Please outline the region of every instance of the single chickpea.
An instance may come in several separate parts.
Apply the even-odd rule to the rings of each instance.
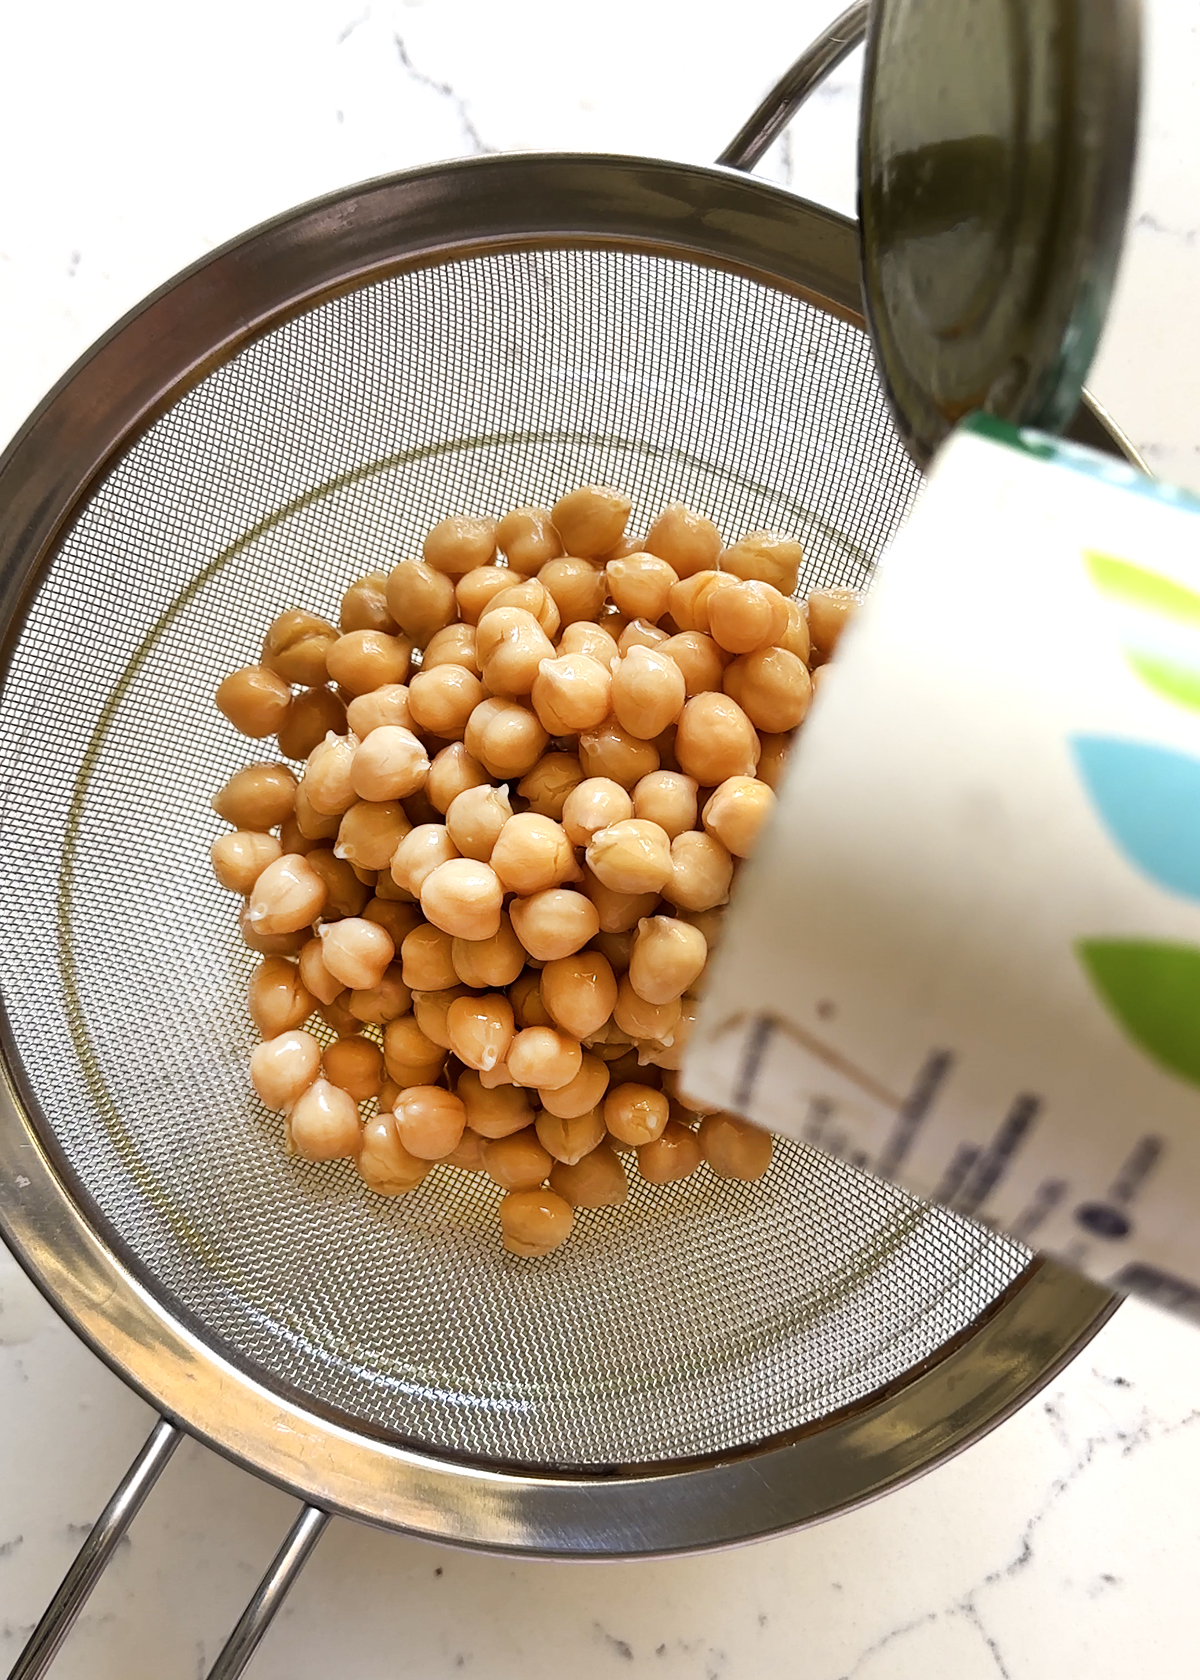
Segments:
[[[660,894],[672,875],[671,844],[664,830],[653,822],[632,818],[599,831],[593,837],[586,851],[587,865],[594,876],[611,891],[631,895]]]
[[[563,629],[558,645],[559,655],[586,653],[605,669],[610,671],[613,660],[618,657],[619,651],[616,638],[598,624],[573,623]]]
[[[574,1165],[604,1141],[606,1130],[601,1110],[597,1107],[576,1117],[564,1118],[542,1111],[536,1117],[535,1128],[538,1141],[555,1162]]]
[[[579,736],[580,762],[587,776],[610,779],[629,790],[644,776],[661,767],[659,755],[652,743],[634,736],[624,729],[616,719],[610,718],[595,729]]]
[[[621,727],[640,741],[651,741],[678,718],[686,699],[684,677],[671,659],[647,646],[633,646],[623,655],[612,674],[612,708]]]
[[[534,1108],[527,1091],[512,1084],[490,1089],[484,1086],[479,1072],[468,1068],[459,1077],[456,1087],[457,1093],[464,1106],[467,1126],[480,1137],[493,1139],[512,1135],[532,1125],[534,1120]]]
[[[690,699],[698,693],[721,690],[725,660],[714,639],[700,631],[690,630],[672,636],[659,646],[659,652],[672,659],[683,675],[686,695]]]
[[[309,867],[325,882],[326,894],[322,914],[326,922],[360,915],[371,896],[369,887],[359,881],[352,866],[345,860],[338,859],[329,848],[319,847],[305,855]]]
[[[357,798],[381,802],[404,798],[418,791],[424,784],[430,764],[425,748],[411,731],[401,726],[390,725],[377,728],[354,752],[351,767],[351,785]]]
[[[351,584],[342,597],[339,624],[343,634],[368,630],[394,636],[399,627],[388,608],[386,596],[387,575],[380,570],[361,577]]]
[[[659,915],[642,919],[634,943],[628,978],[633,989],[644,1001],[654,1004],[666,1004],[682,996],[703,971],[707,960],[707,945],[701,932],[682,920]]]
[[[463,996],[456,999],[447,1013],[447,1027],[451,1050],[465,1066],[480,1072],[488,1072],[506,1060],[514,1034],[514,1019],[512,1007],[503,993],[494,992],[478,996]]]
[[[416,1086],[404,1092],[395,1111],[396,1129],[401,1142],[410,1154],[418,1159],[433,1161],[441,1160],[459,1145],[466,1122],[465,1106],[456,1095],[438,1086]]]
[[[545,1256],[567,1241],[573,1228],[574,1216],[570,1204],[555,1192],[539,1188],[509,1192],[501,1202],[499,1212],[505,1250],[519,1257],[536,1258]]]
[[[688,832],[678,835],[671,845],[671,877],[663,889],[663,896],[677,908],[693,911],[708,910],[728,902],[733,876],[733,861],[728,850],[715,833]]]
[[[482,1139],[468,1128],[463,1133],[459,1143],[448,1155],[443,1158],[443,1163],[469,1172],[480,1173],[485,1170],[482,1155]]]
[[[361,917],[348,917],[336,923],[323,925],[319,933],[322,943],[322,953],[327,969],[352,990],[369,988],[378,985],[394,956],[394,945],[386,929]]]
[[[651,1183],[666,1184],[684,1179],[697,1170],[703,1158],[699,1138],[688,1127],[671,1120],[660,1138],[639,1148],[637,1152],[637,1166],[640,1176]]]
[[[294,853],[298,855],[305,855],[317,847],[321,842],[316,839],[308,839],[302,832],[294,812],[279,828],[279,841],[283,853]],[[297,788],[297,804],[302,789]],[[321,818],[321,822],[340,820]]]
[[[718,1177],[750,1181],[760,1179],[769,1168],[773,1151],[773,1141],[770,1133],[724,1112],[706,1114],[699,1127],[698,1140],[705,1161]]]
[[[552,1157],[540,1142],[533,1127],[503,1137],[484,1140],[480,1149],[484,1170],[493,1181],[506,1190],[532,1190],[544,1183],[553,1165]]]
[[[272,1039],[300,1027],[316,1007],[316,1001],[303,982],[296,964],[283,957],[268,956],[263,958],[251,977],[248,998],[249,1011],[254,1024],[265,1039]]]
[[[476,941],[460,939],[452,940],[452,959],[458,981],[473,988],[490,989],[507,986],[517,979],[524,967],[526,954],[512,927],[509,915],[502,913],[498,932],[489,939]]]
[[[252,738],[262,738],[275,734],[284,722],[291,702],[291,688],[283,678],[263,665],[253,665],[237,671],[224,679],[217,689],[215,697],[217,708],[239,732]]]
[[[774,645],[789,631],[788,601],[771,585],[754,581],[745,581],[728,587],[713,595],[709,604],[709,632],[720,647],[733,654],[743,654]]]
[[[787,598],[795,592],[803,551],[799,543],[774,532],[754,531],[745,534],[739,541],[723,550],[717,563],[721,570],[746,581],[760,581],[771,585]]]
[[[391,1196],[404,1194],[418,1186],[432,1169],[433,1162],[418,1159],[406,1149],[400,1139],[394,1112],[382,1109],[374,1119],[368,1121],[363,1128],[357,1161],[358,1171],[365,1184],[377,1194]]]
[[[546,563],[538,573],[538,580],[551,596],[559,613],[560,625],[594,621],[606,598],[607,584],[605,568],[594,565],[590,560],[577,558],[560,558]]]
[[[313,1036],[300,1030],[289,1030],[259,1044],[252,1054],[250,1065],[251,1080],[257,1093],[266,1106],[278,1111],[286,1110],[317,1077],[321,1063],[321,1046]]]
[[[583,486],[560,498],[551,510],[551,518],[567,554],[592,559],[602,557],[619,542],[624,533],[632,507],[631,501],[616,489],[599,486]]]
[[[654,623],[667,612],[670,588],[679,581],[678,575],[667,562],[647,552],[639,552],[626,557],[608,561],[606,568],[609,593],[621,612],[633,620],[641,619]]]
[[[390,1077],[385,1076],[380,1091],[378,1101],[378,1113],[394,1114],[394,1105],[402,1095],[402,1088]]]
[[[343,635],[331,645],[327,653],[326,665],[329,678],[354,697],[365,694],[385,685],[399,685],[407,682],[411,663],[412,643],[405,638],[373,630],[359,630]]]
[[[305,760],[329,733],[344,734],[347,729],[347,708],[341,697],[330,688],[321,686],[302,690],[293,696],[286,715],[277,732],[279,751],[292,760]]]
[[[541,992],[543,1002],[558,1028],[581,1040],[598,1031],[610,1017],[617,1000],[617,982],[610,965],[600,952],[584,950],[573,955],[547,963],[542,973]]]
[[[609,1070],[604,1061],[593,1053],[584,1051],[582,1055],[580,1070],[566,1085],[553,1089],[543,1087],[538,1089],[538,1096],[544,1110],[549,1114],[563,1120],[574,1119],[595,1109],[601,1103],[609,1083]]]
[[[578,1041],[551,1027],[524,1028],[515,1034],[507,1056],[508,1070],[515,1084],[531,1088],[556,1090],[570,1083],[579,1074],[582,1064],[582,1051]]]
[[[609,1088],[603,1107],[604,1122],[609,1133],[619,1141],[637,1149],[655,1141],[663,1135],[669,1120],[669,1103],[665,1094],[651,1086],[637,1083],[628,1083]]]
[[[483,682],[461,666],[446,664],[416,673],[409,685],[409,703],[411,715],[416,726],[445,740],[461,740],[471,713],[486,695]]]
[[[835,651],[843,631],[859,605],[859,598],[853,590],[842,588],[831,588],[812,592],[807,599],[807,623],[812,646],[823,659],[830,659]]]
[[[562,822],[567,838],[572,845],[586,847],[597,832],[628,819],[633,815],[633,800],[623,786],[608,777],[582,779],[569,795],[563,805]]]
[[[562,544],[555,528],[550,510],[535,505],[511,510],[500,522],[496,535],[498,547],[507,558],[510,570],[525,575],[536,573],[542,565],[562,554]]]
[[[402,1088],[430,1083],[440,1076],[446,1060],[446,1048],[435,1044],[420,1028],[414,1012],[400,1017],[388,1023],[384,1030],[383,1043],[386,1070],[389,1078]]]
[[[372,692],[352,698],[346,711],[346,724],[350,733],[361,742],[377,729],[386,726],[397,726],[412,730],[413,722],[408,702],[409,689],[404,683],[384,684]]]
[[[390,613],[405,635],[418,647],[422,647],[440,630],[454,622],[457,615],[457,604],[452,579],[421,561],[404,560],[389,573],[386,588],[386,601]]]
[[[497,526],[494,520],[465,516],[450,516],[433,526],[424,538],[423,551],[424,562],[441,573],[458,578],[476,568],[490,564],[495,559]]]
[[[574,1164],[556,1163],[550,1172],[551,1189],[573,1208],[596,1208],[622,1205],[628,1198],[628,1184],[624,1168],[608,1142],[603,1142]]]
[[[326,682],[326,654],[339,633],[324,619],[302,609],[291,609],[278,616],[269,627],[263,642],[262,663],[289,684],[315,686]]]
[[[529,956],[540,962],[546,962],[569,956],[582,949],[599,930],[600,918],[595,904],[581,893],[564,888],[551,888],[524,898],[511,900],[509,911],[514,930]]]
[[[560,632],[560,616],[555,602],[543,585],[536,578],[519,579],[492,598],[481,614],[477,632],[478,657],[482,659],[480,644],[481,627],[484,619],[496,611],[518,609],[532,614],[546,636],[552,640]]]
[[[511,816],[504,825],[491,852],[490,862],[505,892],[514,892],[526,896],[577,878],[579,873],[572,848],[561,824],[530,811]]]
[[[532,614],[516,607],[502,607],[489,612],[477,628],[477,656],[480,662],[482,682],[491,694],[516,699],[530,694],[542,662],[554,658],[553,644]]]
[[[212,808],[221,818],[238,830],[262,833],[281,825],[294,811],[297,781],[291,770],[286,765],[271,763],[256,763],[236,772],[211,800]]]
[[[664,1004],[650,1004],[641,999],[634,990],[626,974],[620,980],[617,1000],[613,1010],[613,1019],[617,1027],[634,1041],[649,1040],[666,1044],[672,1037],[681,1015],[681,1005],[678,998]]]
[[[702,786],[713,786],[733,775],[753,775],[760,749],[754,727],[740,706],[726,694],[702,693],[685,703],[676,732],[675,748],[680,767]]]
[[[627,973],[632,950],[633,930],[621,932],[608,932],[601,930],[590,943],[590,947],[598,951],[605,956],[616,974]]]
[[[441,864],[427,875],[420,889],[421,908],[429,921],[454,937],[477,940],[490,939],[499,931],[503,892],[495,871],[486,863],[466,858],[457,858]]]
[[[377,884],[377,896],[370,899],[361,913],[365,919],[375,922],[384,927],[392,938],[398,951],[405,937],[416,927],[423,924],[419,908],[413,903],[400,903],[378,896],[378,887],[391,877],[383,876]]]
[[[446,831],[460,855],[481,862],[489,862],[500,835],[513,813],[507,789],[484,783],[472,787],[457,796],[446,813]]]
[[[576,653],[541,660],[529,694],[540,723],[550,734],[562,736],[597,727],[607,716],[611,707],[612,679],[610,672],[588,654]]]
[[[323,816],[340,818],[361,796],[355,792],[351,771],[358,744],[356,736],[329,734],[309,753],[302,785],[311,809]]]
[[[459,578],[454,590],[461,620],[465,625],[474,626],[478,621],[479,617],[496,594],[511,586],[514,580],[513,574],[506,568],[489,564],[475,568]]]
[[[688,577],[699,571],[713,569],[722,546],[719,532],[712,522],[692,512],[683,504],[675,503],[665,508],[651,526],[645,540],[646,551],[666,561],[681,579]]]
[[[540,987],[540,972],[535,969],[528,968],[510,985],[508,995],[513,1006],[516,1023],[519,1027],[553,1026],[553,1021],[541,998]]]
[[[760,733],[761,754],[755,778],[773,790],[778,788],[792,743],[792,736],[787,734]],[[814,672],[814,693],[815,689],[815,676]]]
[[[261,955],[293,956],[299,952],[307,936],[306,928],[293,933],[270,935],[259,932],[248,919],[248,904],[243,904],[238,920],[238,929],[240,936],[247,947]]]
[[[379,982],[373,987],[355,989],[350,992],[346,1007],[354,1018],[365,1025],[383,1026],[408,1012],[411,1006],[411,991],[403,982],[401,967],[393,962],[385,971]]]
[[[775,644],[798,657],[807,667],[812,656],[812,648],[808,621],[805,608],[794,599],[790,598],[785,601],[788,617],[787,626],[783,634],[776,638]]]
[[[635,619],[630,621],[621,629],[618,641],[618,651],[623,656],[636,647],[655,649],[659,647],[670,638],[668,631],[643,619]]]
[[[775,807],[775,795],[765,782],[756,778],[734,777],[726,780],[718,786],[705,804],[703,818],[705,829],[719,840],[727,850],[740,858],[751,855],[763,827]],[[697,904],[687,908],[701,909],[710,907]]]
[[[398,801],[373,802],[360,800],[342,816],[334,849],[335,856],[361,868],[386,871],[397,847],[412,829],[403,808]]]
[[[357,1104],[351,1095],[323,1078],[317,1078],[296,1101],[288,1115],[287,1132],[292,1152],[309,1161],[326,1161],[357,1156],[361,1142],[361,1129]]]
[[[588,866],[584,867],[583,890],[594,907],[599,925],[595,932],[618,933],[629,932],[640,920],[653,913],[659,903],[659,895],[655,893],[628,894],[606,887]]]
[[[724,674],[726,692],[732,694],[736,683],[736,700],[755,727],[770,733],[784,733],[796,727],[807,713],[812,698],[812,682],[807,668],[801,660],[779,647],[771,647],[735,658]]]
[[[441,1048],[448,1051],[450,1047],[448,1016],[451,1005],[460,997],[468,995],[466,987],[459,986],[435,991],[413,991],[413,1012],[418,1025],[425,1036]]]
[[[443,664],[459,665],[477,677],[480,673],[477,659],[475,630],[473,625],[455,621],[435,633],[426,644],[421,661],[421,669],[427,672]],[[501,568],[496,575],[503,577],[504,573]]]
[[[693,828],[696,824],[698,787],[694,779],[678,771],[659,770],[644,777],[635,785],[632,797],[634,818],[654,823],[665,832],[670,840]]]
[[[249,898],[248,920],[257,931],[267,934],[291,933],[310,926],[322,910],[327,894],[326,882],[314,870],[307,856],[288,854],[279,857],[258,876]]]
[[[318,1012],[321,1017],[340,1037],[355,1036],[360,1032],[361,1024],[349,1011],[346,1006],[351,993],[347,987],[331,1003],[319,1005]]]
[[[251,892],[260,875],[273,863],[284,855],[280,842],[270,834],[241,830],[221,835],[210,848],[210,857],[216,878],[222,887],[245,896]]]
[[[383,1056],[380,1048],[366,1037],[346,1037],[325,1048],[322,1064],[324,1078],[350,1095],[357,1104],[379,1096],[383,1081]]]
[[[424,921],[406,935],[400,948],[403,982],[410,989],[424,992],[443,990],[459,986],[460,980],[453,963],[451,949],[453,942],[450,935]]]
[[[457,796],[471,788],[490,786],[488,774],[481,764],[471,756],[462,741],[456,741],[440,750],[432,760],[424,789],[436,811],[445,817]]]
[[[545,753],[549,736],[532,711],[512,699],[488,698],[475,708],[466,726],[465,743],[468,750],[496,780],[506,780],[525,775]]]
[[[538,814],[561,822],[563,810],[567,797],[583,780],[583,773],[576,754],[564,752],[553,752],[545,755],[519,783],[517,793]]]

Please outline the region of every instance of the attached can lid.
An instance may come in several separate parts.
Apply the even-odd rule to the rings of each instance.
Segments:
[[[923,465],[960,418],[979,409],[1021,425],[1057,432],[1071,421],[1110,301],[1127,213],[1136,140],[1140,58],[1140,0],[874,0],[867,49],[860,145],[859,215],[866,308],[882,373],[897,424],[913,456]]]

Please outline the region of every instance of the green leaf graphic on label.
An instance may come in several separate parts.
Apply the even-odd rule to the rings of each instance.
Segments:
[[[1145,654],[1140,654],[1127,650],[1127,657],[1135,672],[1151,687],[1170,700],[1196,710],[1200,710],[1200,669],[1194,669]]]
[[[1176,622],[1200,629],[1200,595],[1164,576],[1148,571],[1129,562],[1094,552],[1086,552],[1084,557],[1094,581],[1103,592],[1127,605],[1167,617]]]
[[[1089,939],[1076,942],[1077,952],[1099,996],[1135,1044],[1159,1064],[1190,1083],[1200,1087],[1200,947],[1147,941]]]

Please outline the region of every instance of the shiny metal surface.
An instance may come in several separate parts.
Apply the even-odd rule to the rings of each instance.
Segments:
[[[294,1581],[303,1568],[329,1521],[328,1513],[307,1505],[301,1512],[239,1621],[209,1672],[208,1680],[236,1680],[242,1674]]]
[[[821,34],[779,80],[717,159],[719,164],[747,171],[752,170],[786,127],[810,93],[835,70],[866,37],[869,9],[868,0],[856,0]]]

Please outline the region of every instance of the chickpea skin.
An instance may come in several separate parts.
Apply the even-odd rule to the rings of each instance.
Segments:
[[[339,625],[343,634],[365,630],[369,630],[394,635],[399,627],[388,609],[386,597],[387,575],[378,571],[363,576],[350,585],[343,595],[340,608]]]
[[[303,609],[290,609],[277,617],[269,627],[263,642],[262,663],[289,684],[315,686],[326,682],[326,654],[339,633],[328,622]]]
[[[632,818],[601,830],[593,836],[586,852],[587,866],[602,885],[615,892],[631,895],[660,893],[672,876],[671,844],[665,831],[653,822]]]
[[[583,773],[576,754],[565,752],[553,752],[545,755],[521,781],[518,786],[518,794],[538,814],[560,822],[567,797],[583,781]]]

